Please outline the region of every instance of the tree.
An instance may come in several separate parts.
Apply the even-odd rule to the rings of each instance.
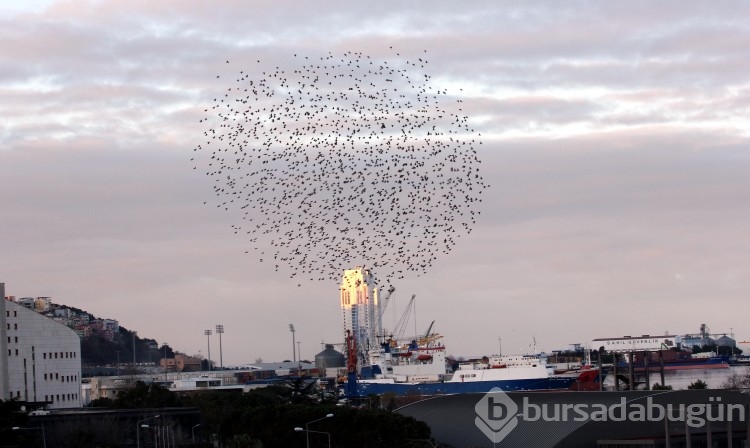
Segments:
[[[305,396],[301,391],[307,383],[301,378],[298,383],[273,385],[245,392],[235,391],[205,391],[189,395],[179,399],[171,392],[159,386],[137,382],[133,388],[120,394],[111,404],[116,408],[150,408],[184,406],[199,408],[202,418],[202,431],[207,434],[217,434],[223,446],[238,448],[283,448],[303,445],[306,435],[310,435],[310,446],[316,448],[328,446],[326,434],[310,434],[294,431],[294,427],[304,427],[307,422],[318,420],[313,430],[330,434],[332,446],[367,448],[391,447],[396,448],[413,446],[409,440],[430,440],[430,430],[426,424],[409,417],[379,409],[357,409],[309,400],[292,401],[296,397]],[[78,441],[83,441],[88,433],[74,434]],[[329,413],[334,414],[333,418],[319,419]]]
[[[124,409],[152,408],[165,407],[176,407],[181,405],[180,399],[171,391],[160,385],[153,383],[149,385],[137,380],[133,388],[120,392],[117,398],[113,403],[115,408]]]
[[[263,448],[263,443],[259,440],[254,440],[247,434],[237,434],[231,439],[227,445],[227,448]]]
[[[298,377],[286,381],[292,392],[291,395],[292,402],[297,403],[307,399],[310,399],[313,392],[315,392],[314,386],[317,384],[317,380],[304,376]]]
[[[687,389],[693,390],[704,389],[708,389],[708,387],[707,383],[699,379],[687,386]]]
[[[721,388],[731,390],[737,390],[745,392],[750,392],[750,373],[740,374],[735,373],[730,377],[722,384]]]

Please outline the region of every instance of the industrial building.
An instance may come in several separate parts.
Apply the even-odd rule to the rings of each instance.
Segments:
[[[3,400],[17,400],[32,405],[53,409],[81,407],[81,349],[80,338],[74,330],[27,307],[6,298],[4,284],[0,282],[0,294],[3,298],[0,313],[0,391]]]

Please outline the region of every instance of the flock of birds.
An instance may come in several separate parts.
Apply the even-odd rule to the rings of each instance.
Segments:
[[[433,85],[431,78],[424,70],[428,63],[424,57],[406,60],[397,55],[377,60],[358,51],[336,55],[289,57],[289,63],[263,71],[259,60],[256,70],[235,71],[221,95],[214,99],[201,121],[205,140],[195,148],[195,169],[202,169],[212,180],[218,207],[237,214],[234,233],[244,236],[261,259],[289,272],[290,278],[339,281],[344,269],[367,265],[378,281],[402,278],[409,273],[425,274],[439,255],[449,253],[461,235],[470,232],[479,214],[478,206],[486,186],[477,168],[480,163],[475,149],[481,142],[460,107],[461,98]]]

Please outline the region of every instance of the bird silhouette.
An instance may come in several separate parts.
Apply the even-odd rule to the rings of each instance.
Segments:
[[[304,56],[293,55],[286,65],[268,68],[242,69],[204,111],[199,121],[203,142],[195,148],[194,166],[211,178],[216,206],[237,216],[231,231],[245,237],[262,262],[270,259],[263,252],[270,249],[275,270],[287,270],[291,278],[304,277],[312,281],[339,280],[342,270],[355,265],[369,265],[377,273],[376,281],[403,278],[411,272],[421,276],[431,268],[438,256],[450,253],[460,236],[470,233],[480,213],[479,206],[487,186],[479,172],[480,161],[475,146],[482,143],[461,108],[463,99],[436,85],[424,68],[428,62],[424,55],[411,62],[398,54],[383,59],[349,50],[340,55]]]

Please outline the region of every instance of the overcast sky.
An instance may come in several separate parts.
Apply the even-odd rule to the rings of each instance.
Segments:
[[[540,350],[551,350],[601,337],[696,332],[702,322],[718,333],[733,331],[739,340],[750,340],[750,147],[750,4],[743,2],[632,1],[628,2],[396,2],[190,1],[39,1],[0,6],[0,204],[1,279],[9,296],[51,296],[54,302],[79,307],[188,354],[206,354],[205,330],[222,323],[224,365],[292,358],[290,323],[295,324],[303,358],[312,358],[324,342],[343,341],[337,281],[298,283],[264,262],[232,231],[233,217],[203,203],[212,197],[212,185],[191,167],[192,150],[201,140],[200,113],[222,87],[215,78],[227,59],[241,67],[257,59],[286,63],[291,55],[354,51],[380,57],[392,46],[405,58],[428,54],[432,82],[462,96],[463,109],[482,136],[479,157],[487,189],[475,229],[425,275],[399,281],[384,324],[391,326],[412,294],[416,294],[416,332],[423,332],[433,319],[451,355],[478,355],[502,352],[527,352],[534,337]],[[217,359],[218,339],[211,337],[212,358]]]

